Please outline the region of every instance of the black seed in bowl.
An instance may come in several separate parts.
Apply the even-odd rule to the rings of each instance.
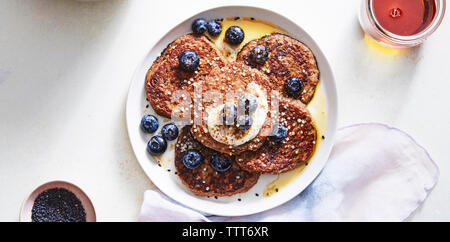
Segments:
[[[35,200],[32,209],[32,222],[86,222],[86,213],[81,201],[77,198],[75,194],[66,189],[62,188],[53,188],[39,194]]]

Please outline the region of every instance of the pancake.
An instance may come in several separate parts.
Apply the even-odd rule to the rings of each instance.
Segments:
[[[269,129],[269,124],[268,111],[270,103],[270,95],[267,90],[271,90],[271,81],[265,74],[255,69],[238,62],[231,62],[223,68],[214,70],[203,81],[199,82],[201,84],[204,98],[201,108],[202,112],[198,110],[194,110],[195,118],[194,125],[191,131],[195,138],[205,146],[214,150],[231,155],[235,155],[248,150],[257,150],[264,142],[268,133],[264,131]],[[220,110],[220,104],[227,103],[233,103],[237,106],[237,99],[243,94],[249,94],[253,94],[261,101],[256,112],[252,115],[253,123],[249,130],[244,131],[240,130],[234,126],[227,126],[219,125],[214,128],[208,124],[210,117],[214,118],[213,114]],[[211,92],[213,97],[222,97],[218,104],[208,100],[206,92]],[[230,135],[222,135],[225,139],[220,139],[217,133],[223,131]],[[229,92],[236,94],[231,96],[226,96]],[[263,109],[267,104],[267,110]]]
[[[177,90],[186,90],[192,97],[193,89],[193,84],[203,77],[207,75],[213,70],[224,66],[227,61],[222,55],[219,49],[210,41],[204,36],[196,36],[192,34],[188,34],[177,39],[168,46],[155,61],[147,73],[146,78],[146,85],[147,97],[150,103],[157,114],[170,118],[174,107],[183,102],[182,98],[175,98],[172,101],[172,97]],[[191,72],[184,71],[179,68],[179,63],[178,56],[186,50],[190,50],[196,52],[200,59],[199,65],[195,71]],[[183,118],[183,113],[180,113],[180,117]]]
[[[237,156],[238,163],[241,168],[250,172],[255,172],[273,174],[283,173],[296,168],[303,163],[308,161],[315,151],[317,136],[317,132],[313,124],[312,118],[305,105],[298,100],[281,97],[279,101],[279,124],[287,128],[287,137],[280,143],[275,142],[269,137],[261,148],[256,151],[250,151],[244,152]]]
[[[236,164],[234,155],[230,157],[233,161],[232,167],[227,172],[216,172],[210,165],[211,156],[217,152],[202,145],[194,139],[190,132],[191,126],[187,126],[182,129],[177,142],[175,150],[175,166],[177,170],[177,173],[183,184],[195,194],[201,196],[231,196],[238,193],[242,193],[247,191],[257,183],[259,177],[259,173],[251,173],[243,170]],[[204,158],[203,163],[197,168],[193,170],[185,167],[183,163],[183,156],[188,149],[195,149],[199,151]]]
[[[300,99],[303,103],[308,104],[314,95],[316,87],[319,82],[320,73],[314,56],[310,49],[298,40],[283,34],[270,34],[256,40],[251,41],[244,46],[237,56],[237,61],[241,61],[248,65],[263,71],[272,78],[275,89],[279,91],[285,96],[291,97],[285,92],[285,82],[290,77],[297,77],[302,79],[304,86],[300,94],[296,99]],[[251,49],[259,45],[261,45],[265,47],[269,54],[267,61],[261,65],[252,62],[250,58]]]

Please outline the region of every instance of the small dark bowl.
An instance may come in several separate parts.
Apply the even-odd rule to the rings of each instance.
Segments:
[[[19,222],[32,222],[32,210],[34,202],[38,195],[50,189],[57,188],[62,188],[66,189],[74,194],[81,202],[85,210],[86,214],[86,222],[96,222],[96,215],[94,207],[90,199],[80,188],[73,184],[63,181],[53,181],[44,184],[38,187],[27,197],[23,203],[20,213]]]

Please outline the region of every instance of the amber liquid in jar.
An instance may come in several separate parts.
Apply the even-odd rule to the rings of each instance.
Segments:
[[[436,14],[436,6],[434,0],[373,0],[372,5],[375,17],[381,26],[388,31],[394,34],[402,36],[408,36],[416,34],[420,32],[430,25]]]

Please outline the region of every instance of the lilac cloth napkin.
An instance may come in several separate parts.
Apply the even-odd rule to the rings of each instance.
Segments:
[[[401,221],[408,217],[425,199],[438,180],[439,170],[425,149],[418,144],[407,134],[397,129],[380,124],[371,123],[355,125],[343,128],[338,131],[333,149],[326,166],[321,173],[306,190],[289,202],[268,211],[253,215],[240,217],[231,217],[205,216],[197,212],[175,202],[157,190],[146,191],[138,221]]]

